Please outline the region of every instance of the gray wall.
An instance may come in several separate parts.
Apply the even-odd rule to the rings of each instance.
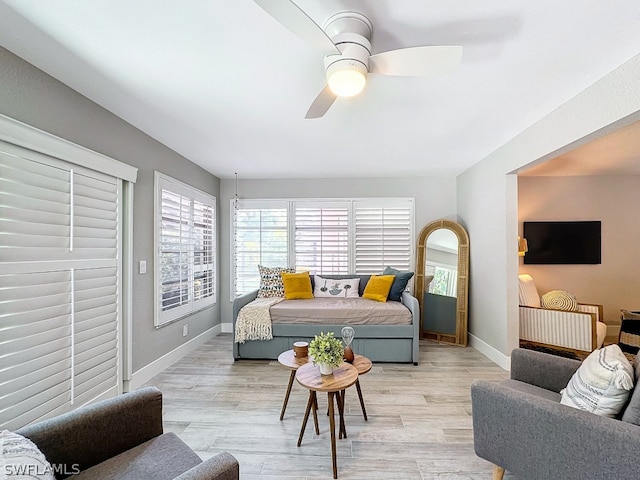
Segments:
[[[526,165],[542,162],[628,124],[640,118],[640,89],[637,84],[640,77],[640,54],[553,111],[458,177],[457,182],[458,213],[470,236],[470,302],[469,327],[471,344],[503,366],[508,366],[510,352],[518,343],[517,279],[518,271],[517,240],[518,225],[517,178],[512,172]]]
[[[209,193],[219,198],[220,180],[101,107],[4,49],[0,47],[0,113],[138,168],[138,179],[134,189],[134,239],[133,258],[136,265],[139,260],[148,260],[148,273],[144,275],[133,274],[133,355],[132,360],[134,372],[145,366],[220,322],[219,305],[207,309],[186,319],[156,330],[153,325],[153,200],[154,170],[157,170]],[[189,337],[182,337],[182,326],[189,323]]]
[[[378,197],[415,197],[415,239],[423,227],[435,220],[443,218],[456,221],[455,177],[387,179],[314,179],[260,180],[242,180],[243,172],[239,172],[238,195],[240,199],[263,198],[353,198]],[[229,203],[235,194],[235,180],[221,180],[221,205],[220,210],[221,230],[229,233],[221,238],[220,246],[221,256],[221,277],[228,279],[220,288],[221,317],[223,323],[230,323],[232,319],[232,304],[230,298],[231,264],[230,233],[230,212]]]
[[[615,325],[620,323],[620,309],[640,310],[640,277],[637,272],[636,259],[640,237],[640,176],[589,176],[585,177],[520,177],[518,186],[519,222],[520,233],[523,221],[554,221],[601,220],[602,263],[597,265],[526,265],[521,262],[519,272],[531,274],[541,295],[551,290],[565,290],[574,294],[579,302],[603,304],[605,324]]]

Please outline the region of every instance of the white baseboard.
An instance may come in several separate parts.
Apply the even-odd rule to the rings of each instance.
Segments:
[[[221,333],[221,325],[218,324],[194,338],[166,354],[132,374],[132,378],[129,382],[125,382],[124,391],[132,391],[142,386],[151,379],[195,349]]]
[[[611,324],[607,324],[607,331],[606,336],[609,337],[618,337],[620,332],[621,325],[620,324],[616,324],[612,325]]]
[[[482,340],[468,333],[469,345],[477,350],[506,371],[510,371],[510,367],[511,361],[510,356],[507,356]]]
[[[227,323],[221,323],[221,333],[233,333],[233,323],[229,322]]]

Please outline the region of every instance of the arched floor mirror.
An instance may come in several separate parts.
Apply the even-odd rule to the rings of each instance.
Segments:
[[[440,342],[463,346],[467,346],[468,290],[469,260],[469,239],[466,230],[458,223],[442,219],[433,222],[424,227],[418,236],[415,288],[415,295],[419,301],[421,314],[420,337]]]

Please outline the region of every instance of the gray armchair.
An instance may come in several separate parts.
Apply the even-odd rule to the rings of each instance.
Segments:
[[[640,388],[635,388],[620,420],[601,416],[560,404],[560,390],[565,387],[581,362],[530,350],[515,349],[511,357],[511,378],[500,383],[475,380],[471,388],[475,451],[478,456],[494,464],[494,480],[502,480],[505,470],[515,474],[519,479],[546,480],[554,478],[566,480],[638,480],[638,453],[640,449]],[[636,383],[640,372],[640,365],[636,362]]]
[[[70,477],[74,479],[150,479],[157,480],[168,479],[191,480],[239,480],[239,464],[231,454],[223,453],[204,461],[173,433],[163,433],[162,418],[162,394],[156,387],[149,387],[96,403],[33,425],[22,428],[16,432],[32,440],[51,464],[58,479]]]

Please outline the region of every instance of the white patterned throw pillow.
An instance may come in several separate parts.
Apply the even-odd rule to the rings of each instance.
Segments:
[[[315,297],[336,298],[336,297],[347,298],[355,298],[359,297],[359,278],[337,280],[324,278],[314,274],[314,291],[313,293]]]
[[[618,345],[613,344],[594,351],[586,358],[570,380],[566,388],[561,391],[561,404],[569,406],[603,416],[614,417],[621,411],[627,401],[634,384],[634,374],[632,366]]]
[[[291,273],[295,273],[295,268],[285,267],[266,267],[259,264],[260,283],[257,298],[263,298],[284,297],[284,286],[281,274],[282,272]]]
[[[35,444],[29,439],[11,431],[5,430],[0,432],[0,478],[7,478],[13,480],[29,479],[46,480],[55,480],[51,466]]]

